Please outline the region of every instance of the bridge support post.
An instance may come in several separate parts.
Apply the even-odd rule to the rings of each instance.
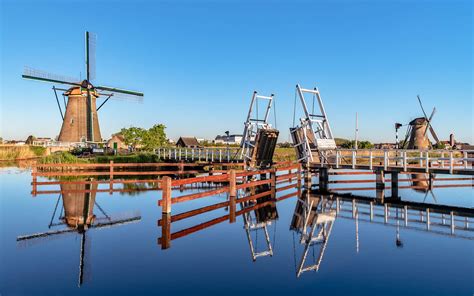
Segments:
[[[399,188],[399,173],[396,171],[392,171],[391,174],[391,198],[398,198],[399,196],[398,190]]]
[[[329,179],[328,168],[319,168],[319,191],[322,192],[328,192],[328,187]]]
[[[375,171],[376,177],[376,189],[385,189],[385,174],[384,170],[377,170]]]

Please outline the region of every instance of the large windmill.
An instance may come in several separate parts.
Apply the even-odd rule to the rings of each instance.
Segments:
[[[85,67],[86,79],[82,80],[64,77],[47,73],[29,68],[25,68],[23,78],[63,85],[70,86],[68,89],[64,89],[53,87],[57,102],[63,121],[58,141],[65,142],[88,142],[93,143],[102,141],[97,112],[110,98],[115,99],[129,99],[139,101],[143,100],[143,93],[112,87],[100,86],[96,86],[91,83],[95,80],[96,67],[95,59],[96,35],[87,31],[85,34]],[[65,112],[63,114],[56,90],[63,91]],[[101,96],[106,98],[102,104],[97,108],[96,100]],[[66,96],[68,99],[66,103]]]
[[[437,144],[440,142],[438,137],[431,123],[436,112],[435,106],[430,116],[428,117],[424,109],[419,95],[417,98],[423,114],[423,117],[419,117],[412,120],[409,124],[406,135],[404,143],[404,148],[411,149],[427,149],[431,147],[431,143],[428,137],[428,131],[430,132],[434,140],[435,144]]]

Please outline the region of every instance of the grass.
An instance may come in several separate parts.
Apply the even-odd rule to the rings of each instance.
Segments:
[[[42,147],[33,146],[25,145],[18,146],[14,145],[2,145],[0,148],[0,160],[5,161],[11,161],[25,159],[29,159],[44,156],[46,153],[46,148]]]
[[[296,156],[295,149],[293,148],[283,148],[277,147],[274,154],[273,159],[274,162],[291,161],[296,161]]]
[[[75,156],[68,152],[58,152],[60,153],[55,153],[45,157],[42,158],[37,162],[43,164],[66,163],[88,163],[88,160],[86,159],[79,158]]]
[[[93,158],[92,158],[90,162],[97,163],[107,163],[111,161],[114,161],[114,163],[155,163],[160,162],[160,160],[156,154],[150,153],[137,153],[139,154],[121,155],[113,155],[97,156]]]

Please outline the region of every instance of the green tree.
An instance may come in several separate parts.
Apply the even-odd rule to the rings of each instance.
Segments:
[[[123,135],[125,144],[129,145],[130,146],[135,150],[138,146],[142,144],[142,139],[144,138],[145,134],[147,131],[145,129],[136,127],[131,127],[127,128],[122,128],[120,132]]]
[[[152,150],[158,147],[163,146],[167,144],[167,140],[165,130],[166,126],[162,124],[155,124],[154,126],[149,129],[143,134],[142,141],[143,149],[148,150]]]

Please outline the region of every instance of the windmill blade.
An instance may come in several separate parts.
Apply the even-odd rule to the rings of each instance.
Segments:
[[[419,95],[417,95],[418,100],[423,113],[426,120],[428,120],[428,118],[424,109]]]
[[[105,228],[114,226],[123,225],[127,224],[134,223],[141,221],[141,216],[136,216],[134,217],[128,218],[115,220],[107,221],[109,222],[98,223],[90,226],[90,228],[98,229],[101,228]]]
[[[49,73],[39,70],[28,67],[25,66],[23,75],[21,76],[25,79],[30,79],[35,80],[52,83],[63,84],[77,86],[81,86],[81,84],[75,81],[79,81],[79,79],[63,76],[58,75]]]
[[[115,95],[118,93],[120,94],[131,95],[141,97],[145,96],[144,95],[143,93],[134,91],[126,90],[117,88],[102,86],[98,86],[94,89],[111,92]]]
[[[432,126],[430,125],[429,129],[431,133],[431,134],[436,142],[437,143],[441,142],[440,141]]]
[[[37,233],[29,235],[19,236],[17,237],[17,241],[21,241],[33,239],[46,237],[56,235],[64,234],[68,233],[75,232],[78,230],[73,228],[67,228],[69,229],[58,230],[45,232]]]
[[[101,96],[104,96],[109,97],[110,95],[110,99],[114,100],[125,101],[130,101],[142,103],[143,101],[143,96],[139,96],[135,95],[120,93],[112,92],[108,92],[106,93],[100,93]]]
[[[428,130],[431,126],[431,121],[433,117],[436,112],[436,108],[434,107],[432,112],[429,118],[428,120],[427,118],[428,123],[427,124],[427,128],[425,130],[424,135],[425,137]]]
[[[85,45],[86,49],[86,72],[87,80],[90,81],[94,80],[96,77],[96,45],[97,37],[95,33],[90,32],[86,31],[86,35],[85,39],[86,43]]]

